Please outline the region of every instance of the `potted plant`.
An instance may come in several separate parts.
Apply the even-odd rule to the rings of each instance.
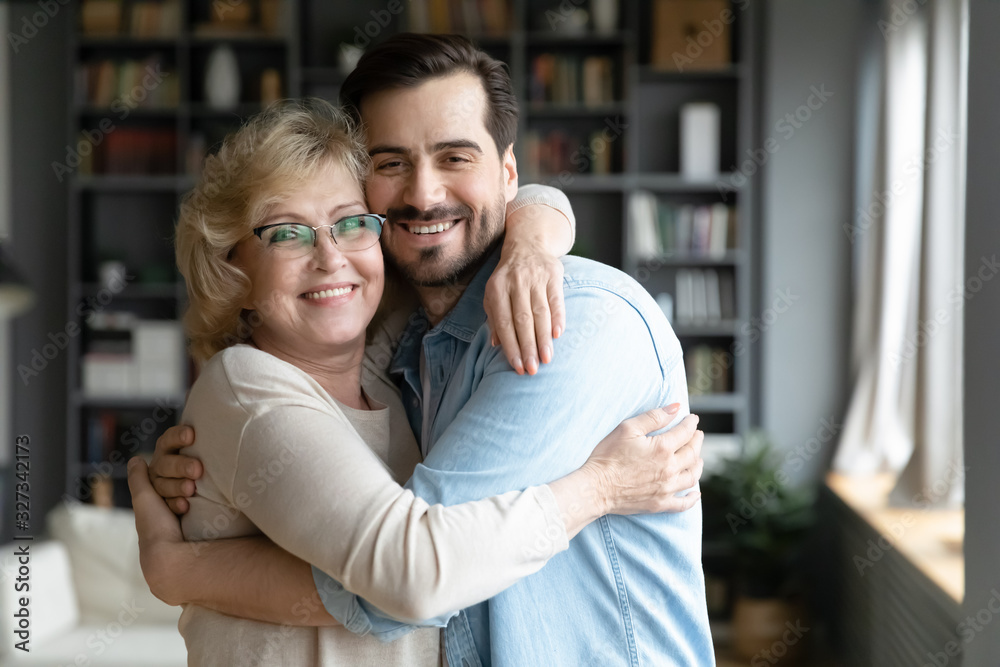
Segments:
[[[768,437],[760,431],[749,434],[743,455],[739,458],[726,460],[720,471],[707,477],[702,484],[705,541],[720,546],[728,556],[730,579],[734,589],[732,636],[734,648],[747,659],[765,653],[783,658],[783,664],[792,664],[801,646],[801,607],[796,601],[804,542],[813,523],[813,502],[811,493],[790,487],[788,474]]]

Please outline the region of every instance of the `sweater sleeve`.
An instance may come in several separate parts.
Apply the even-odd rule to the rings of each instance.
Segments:
[[[390,615],[404,619],[426,619],[482,601],[541,568],[550,557],[569,546],[557,503],[547,485],[448,507],[432,506],[400,487],[343,416],[332,415],[291,397],[289,402],[252,417],[242,432],[231,496],[250,520],[280,546],[322,570]]]
[[[507,207],[507,215],[528,205],[545,205],[555,209],[564,215],[569,222],[573,241],[575,241],[576,231],[576,222],[574,213],[568,197],[563,192],[555,187],[537,184],[527,184],[519,187],[517,194]]]

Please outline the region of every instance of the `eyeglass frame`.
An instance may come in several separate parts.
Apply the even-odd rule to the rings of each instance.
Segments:
[[[276,227],[286,225],[299,225],[313,230],[314,233],[312,245],[313,249],[316,249],[319,237],[318,230],[325,227],[330,228],[330,237],[341,252],[351,252],[365,250],[375,246],[378,242],[381,236],[387,217],[381,214],[369,213],[364,213],[344,217],[331,224],[312,226],[299,222],[285,222],[273,223],[257,227],[252,230],[253,234],[263,241],[262,234],[265,230]],[[333,231],[334,227],[344,221],[350,219],[359,217],[375,217],[379,222],[379,232],[373,244],[364,248],[347,249],[341,248]]]

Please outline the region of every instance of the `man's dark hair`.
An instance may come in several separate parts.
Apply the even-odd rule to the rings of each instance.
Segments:
[[[518,107],[506,64],[491,57],[463,36],[402,33],[391,37],[366,52],[342,85],[340,97],[346,111],[359,121],[361,104],[365,96],[388,89],[415,87],[429,80],[461,72],[467,72],[479,78],[486,93],[488,106],[484,123],[495,143],[501,157],[516,138],[518,118]]]

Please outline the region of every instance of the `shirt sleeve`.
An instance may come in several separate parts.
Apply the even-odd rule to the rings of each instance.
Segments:
[[[507,215],[528,205],[545,205],[555,209],[566,217],[570,225],[572,238],[575,243],[576,231],[576,219],[570,201],[563,191],[551,186],[536,184],[527,184],[519,187],[517,194],[507,207]]]
[[[345,419],[321,412],[302,399],[253,417],[244,428],[232,488],[232,501],[257,527],[281,547],[328,573],[348,590],[362,595],[389,614],[406,619],[428,618],[481,601],[540,568],[553,555],[568,545],[558,505],[548,487],[539,487],[452,507],[432,506],[400,487]]]
[[[437,441],[406,486],[426,501],[451,505],[556,479],[580,467],[600,440],[625,419],[652,408],[674,402],[683,404],[674,424],[688,412],[688,398],[679,341],[665,322],[648,324],[631,303],[621,296],[595,287],[567,289],[567,320],[575,324],[555,342],[554,360],[532,377],[518,375],[510,368],[499,349],[490,347],[486,335],[478,334],[468,354],[478,354],[483,364],[483,378],[467,403]],[[402,627],[363,599],[353,610],[366,613],[361,624],[384,641],[398,635]],[[322,591],[327,582],[320,572],[315,579],[328,610],[336,617],[333,607],[345,601],[327,603]]]

